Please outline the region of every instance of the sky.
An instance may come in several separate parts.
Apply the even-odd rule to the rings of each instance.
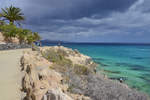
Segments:
[[[0,7],[2,8],[7,7],[11,5],[21,8],[24,14],[26,19],[22,24],[24,28],[28,28],[32,30],[32,31],[39,32],[41,36],[43,39],[56,40],[68,41],[77,42],[130,42],[137,43],[150,43],[150,0],[0,0]]]

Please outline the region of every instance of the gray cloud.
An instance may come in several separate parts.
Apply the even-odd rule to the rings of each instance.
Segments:
[[[3,1],[3,6],[13,4],[23,9],[23,11],[27,17],[25,18],[27,19],[24,25],[24,27],[32,29],[33,31],[37,31],[41,33],[41,36],[45,39],[57,40],[80,41],[88,41],[115,42],[150,42],[149,36],[150,36],[149,32],[150,24],[149,25],[150,19],[150,1],[148,0],[18,0],[10,1],[6,0],[5,2]],[[1,3],[2,0],[0,0]]]

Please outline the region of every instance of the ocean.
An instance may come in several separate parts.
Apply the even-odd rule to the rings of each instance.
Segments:
[[[114,79],[122,78],[124,81],[124,83],[128,84],[129,87],[133,88],[146,93],[150,95],[150,45],[142,44],[109,44],[91,43],[63,43],[62,45],[73,49],[77,49],[82,53],[91,57],[98,65],[97,70],[104,70],[100,73],[105,74],[109,77],[109,78]],[[45,45],[49,46],[58,45],[54,43],[42,43]]]

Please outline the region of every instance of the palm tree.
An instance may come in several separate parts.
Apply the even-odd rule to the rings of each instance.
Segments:
[[[15,21],[21,21],[25,19],[23,15],[25,14],[21,13],[21,9],[19,8],[13,7],[15,6],[9,6],[11,7],[6,7],[4,10],[2,7],[2,13],[0,13],[0,17],[4,18],[4,20],[9,20],[10,24],[14,24]]]

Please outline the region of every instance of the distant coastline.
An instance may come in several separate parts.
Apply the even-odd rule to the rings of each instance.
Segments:
[[[130,43],[126,42],[73,42],[67,41],[63,41],[59,40],[61,41],[57,40],[41,40],[42,43],[53,43],[58,44],[56,43],[69,44],[93,44],[97,45],[95,44],[101,45],[99,44],[104,45],[150,45],[150,43],[138,43],[128,42]]]

